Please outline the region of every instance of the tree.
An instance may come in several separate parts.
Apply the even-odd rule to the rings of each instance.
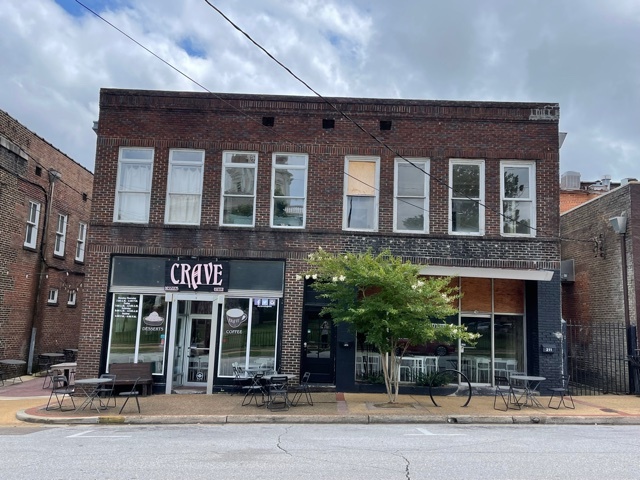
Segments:
[[[387,250],[375,255],[370,251],[363,253],[333,254],[320,249],[309,256],[310,271],[305,274],[306,278],[315,280],[312,286],[328,303],[320,313],[330,315],[334,321],[348,323],[352,329],[365,336],[366,342],[376,347],[383,358],[382,365],[386,389],[390,404],[396,402],[399,388],[399,363],[409,344],[418,344],[434,341],[453,341],[459,339],[472,344],[479,335],[467,332],[463,326],[442,323],[445,318],[458,313],[452,303],[458,298],[457,289],[450,287],[450,278],[419,276],[419,267],[394,256]]]

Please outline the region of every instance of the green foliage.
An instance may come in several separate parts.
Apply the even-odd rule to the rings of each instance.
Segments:
[[[419,267],[394,256],[387,249],[376,256],[370,251],[363,253],[333,254],[320,249],[309,256],[310,271],[304,277],[315,280],[312,286],[329,303],[322,310],[322,315],[328,315],[336,322],[344,322],[350,324],[353,330],[364,335],[366,342],[376,347],[381,354],[387,353],[388,364],[383,362],[383,368],[387,390],[392,402],[397,398],[398,381],[397,368],[390,368],[389,365],[397,365],[396,348],[403,354],[407,344],[421,344],[437,340],[446,343],[451,343],[459,338],[468,344],[473,344],[478,335],[467,332],[463,326],[442,323],[444,319],[457,313],[453,303],[458,297],[457,290],[450,287],[450,278],[419,276]]]
[[[427,386],[431,385],[433,387],[444,386],[454,382],[455,380],[455,375],[450,372],[444,372],[440,374],[436,372],[426,374],[422,372],[418,372],[417,377],[415,383],[418,386]]]

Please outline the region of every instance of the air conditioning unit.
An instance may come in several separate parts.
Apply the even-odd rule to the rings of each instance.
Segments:
[[[565,260],[561,261],[561,282],[575,282],[575,278],[574,259],[569,260]]]

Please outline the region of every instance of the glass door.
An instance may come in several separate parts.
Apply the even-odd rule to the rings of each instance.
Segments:
[[[496,375],[508,377],[514,372],[525,372],[525,367],[524,354],[525,350],[524,345],[524,320],[522,315],[495,315],[494,320],[494,363]]]
[[[461,370],[467,377],[471,383],[482,384],[492,384],[491,357],[492,333],[490,316],[461,316],[461,324],[467,327],[468,332],[477,333],[481,335],[477,342],[474,346],[462,345],[461,352]]]

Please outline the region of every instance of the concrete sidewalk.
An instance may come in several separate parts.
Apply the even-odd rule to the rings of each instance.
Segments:
[[[0,424],[17,425],[19,421],[49,424],[214,424],[237,423],[346,423],[357,424],[380,423],[442,423],[557,424],[640,424],[640,397],[632,395],[610,395],[574,397],[576,410],[561,407],[558,411],[546,407],[549,397],[539,397],[545,408],[524,407],[520,410],[499,411],[493,408],[494,396],[473,396],[467,407],[462,407],[467,398],[458,396],[434,397],[439,406],[435,407],[428,396],[400,395],[398,404],[388,405],[386,395],[313,392],[313,406],[302,403],[285,411],[269,411],[265,407],[241,406],[243,395],[223,393],[210,395],[198,394],[154,395],[140,398],[141,414],[137,412],[135,401],[130,398],[122,415],[117,414],[124,399],[118,398],[118,407],[98,412],[92,410],[61,412],[57,410],[45,411],[50,389],[42,389],[42,379],[23,376],[24,383],[0,387]]]

